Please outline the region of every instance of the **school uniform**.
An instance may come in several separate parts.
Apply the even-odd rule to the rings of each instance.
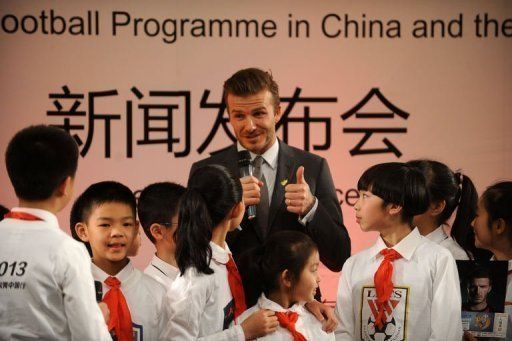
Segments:
[[[211,241],[210,246],[212,250],[212,258],[209,265],[214,272],[208,275],[199,272],[193,267],[186,270],[184,274],[176,278],[168,292],[167,297],[170,319],[166,327],[165,336],[166,340],[224,340],[228,341],[235,340],[245,340],[243,329],[239,324],[234,324],[234,318],[235,304],[228,281],[228,273],[226,265],[231,255],[228,247],[223,248]]]
[[[402,256],[392,262],[393,270],[392,277],[393,289],[390,297],[384,305],[383,325],[379,328],[375,322],[377,315],[377,296],[374,281],[374,276],[384,258],[380,251],[388,248],[379,235],[375,245],[349,258],[343,268],[338,288],[336,311],[340,324],[335,334],[337,340],[374,340],[381,337],[395,340],[427,340],[460,341],[462,337],[461,310],[461,298],[458,273],[454,259],[449,251],[419,234],[416,228],[392,248]]]
[[[442,225],[427,235],[425,237],[438,244],[448,249],[451,253],[455,260],[468,260],[470,259],[467,253],[452,237],[447,235]]]
[[[166,290],[170,288],[173,282],[179,274],[179,269],[176,267],[164,261],[158,257],[155,254],[147,267],[145,268],[144,273],[149,276],[156,280],[165,286]]]
[[[104,298],[107,293],[112,288],[104,282],[110,277],[116,277],[121,283],[120,289],[126,300],[130,312],[134,336],[134,340],[161,340],[164,326],[168,320],[167,310],[163,307],[166,290],[164,286],[152,278],[146,275],[139,270],[134,268],[130,261],[121,271],[114,276],[108,274],[94,264],[92,264],[92,273],[95,281],[102,283],[102,294]]]
[[[269,299],[263,294],[258,299],[257,304],[245,311],[238,320],[240,324],[252,314],[262,309],[266,309],[271,310],[277,313],[286,313],[290,312],[295,313],[298,315],[295,325],[295,330],[304,336],[306,340],[324,341],[335,340],[334,333],[327,333],[323,331],[321,322],[317,320],[315,316],[306,309],[303,302],[295,304],[287,309],[284,308],[277,303]],[[257,340],[278,341],[293,341],[294,339],[291,332],[280,324],[276,331],[263,337],[257,339]]]
[[[509,314],[508,315],[508,319],[507,338],[508,340],[512,340],[512,260],[508,260],[508,269],[507,286],[505,302],[505,307],[504,312]]]
[[[12,208],[12,213],[30,215],[24,218],[5,218],[0,224],[0,340],[19,339],[72,340],[111,340],[106,324],[95,299],[93,280],[90,270],[91,266],[90,258],[83,244],[74,240],[59,228],[57,217],[50,212],[38,209],[22,208]],[[31,217],[36,220],[26,220]]]

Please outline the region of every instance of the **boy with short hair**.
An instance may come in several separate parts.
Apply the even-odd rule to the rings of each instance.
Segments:
[[[9,143],[6,153],[6,165],[9,176],[19,201],[19,207],[13,208],[0,223],[0,233],[2,240],[0,250],[0,264],[6,264],[6,271],[0,270],[0,279],[3,284],[0,288],[0,340],[12,339],[110,340],[104,319],[94,298],[94,289],[92,276],[90,270],[91,262],[83,246],[72,239],[60,229],[55,214],[66,206],[72,195],[73,182],[77,167],[78,157],[78,147],[69,134],[58,128],[41,125],[26,128],[17,133]]]
[[[175,257],[175,246],[174,236],[178,223],[178,206],[180,198],[185,191],[184,187],[175,183],[165,182],[151,184],[142,190],[138,203],[138,213],[141,224],[145,233],[148,238],[156,247],[156,253],[147,267],[144,272],[157,280],[169,288],[179,273]]]
[[[166,290],[163,285],[134,268],[128,257],[138,231],[138,223],[136,219],[136,204],[134,195],[129,188],[117,182],[111,181],[95,183],[85,190],[75,202],[72,208],[70,221],[73,237],[89,245],[92,257],[92,271],[94,279],[97,283],[97,297],[107,304],[110,310],[109,331],[120,340],[160,340],[164,324],[168,321],[167,311],[163,306]]]

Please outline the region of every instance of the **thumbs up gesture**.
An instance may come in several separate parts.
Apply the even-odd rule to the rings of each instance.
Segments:
[[[297,170],[296,176],[297,182],[294,184],[288,184],[285,188],[285,203],[289,212],[295,213],[302,217],[307,214],[314,205],[316,198],[312,194],[310,190],[309,186],[305,180],[304,175],[304,167],[300,166]]]

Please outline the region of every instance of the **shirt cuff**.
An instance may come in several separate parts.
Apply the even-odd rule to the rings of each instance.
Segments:
[[[315,196],[315,202],[313,206],[307,214],[303,217],[301,217],[299,216],[298,220],[301,225],[306,226],[306,224],[312,220],[313,220],[314,216],[318,206],[318,200]]]

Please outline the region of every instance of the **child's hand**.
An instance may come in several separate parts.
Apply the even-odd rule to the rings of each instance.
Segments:
[[[334,332],[338,324],[338,321],[334,313],[334,310],[330,307],[315,300],[308,302],[305,306],[309,312],[313,314],[316,317],[318,321],[322,322],[322,329],[327,333]]]
[[[279,325],[278,320],[276,316],[274,311],[268,310],[259,310],[251,315],[245,320],[241,324],[246,340],[251,340],[260,337],[264,336],[275,331]]]
[[[462,340],[465,341],[477,341],[478,339],[470,333],[466,331],[465,331],[463,335],[463,336]]]

